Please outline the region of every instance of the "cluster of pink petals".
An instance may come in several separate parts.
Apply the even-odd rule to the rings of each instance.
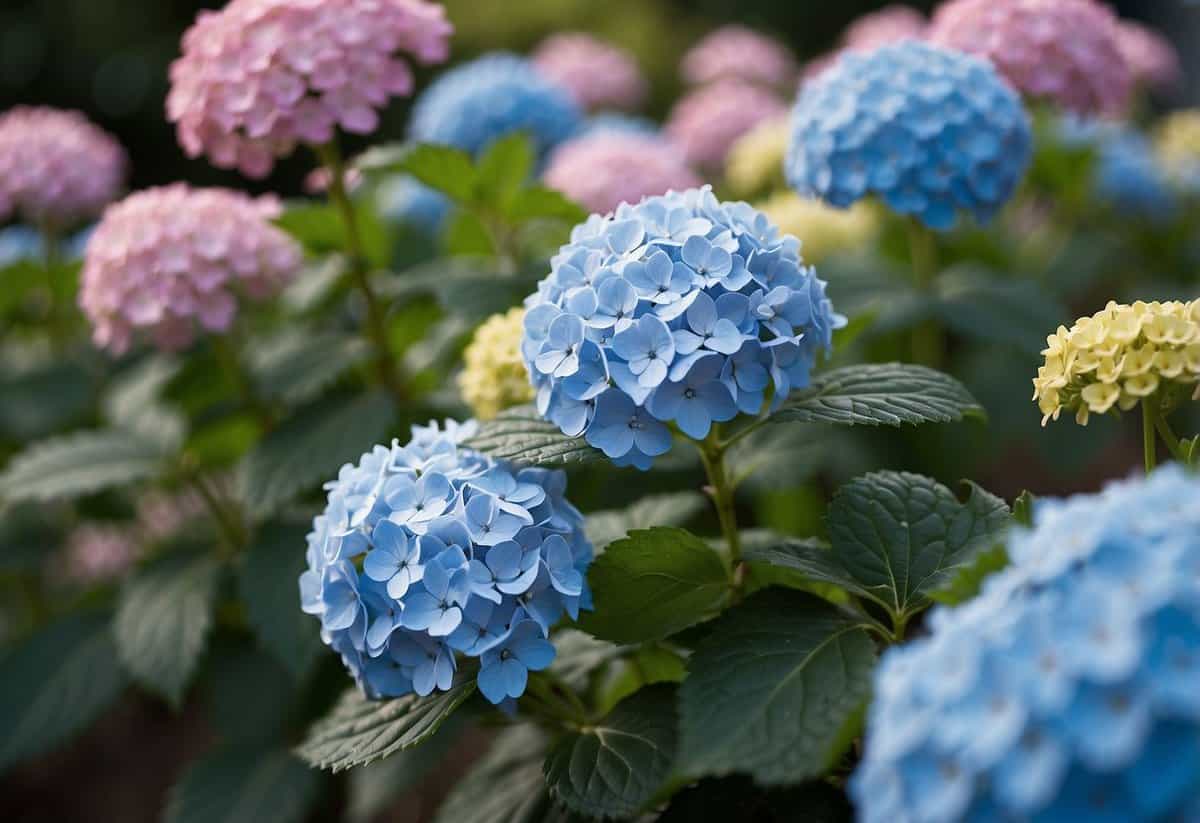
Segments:
[[[171,67],[171,88],[167,101],[168,118],[176,123],[179,141],[189,156],[205,155],[218,167],[235,168],[252,177],[262,177],[271,171],[276,157],[290,153],[297,144],[321,145],[330,141],[338,127],[352,133],[371,133],[378,125],[378,111],[393,97],[411,94],[414,82],[411,70],[401,55],[407,53],[423,64],[445,60],[452,28],[441,6],[419,0],[232,0],[221,12],[202,12],[183,38],[182,55]]]
[[[653,136],[607,131],[600,131],[563,143],[551,156],[542,179],[547,185],[560,191],[592,213],[606,214],[622,203],[636,204],[644,197],[664,194],[671,190],[685,190],[699,186],[702,182],[683,161],[676,147],[664,140]]]
[[[137,558],[139,546],[132,530],[120,526],[97,523],[84,523],[73,530],[68,537],[64,548],[63,569],[65,577],[71,582],[85,586],[108,582],[120,577],[131,568]]]
[[[779,88],[791,88],[797,76],[798,68],[793,56],[787,47],[778,41],[744,26],[732,24],[714,30],[691,48],[682,58],[681,73],[686,83],[700,85],[720,80],[733,79],[753,82]]]
[[[640,106],[647,95],[647,83],[633,56],[624,50],[584,33],[567,32],[553,35],[545,39],[535,51],[532,58],[538,70],[542,75],[567,89],[582,108],[593,111],[610,108],[630,110]]]
[[[859,17],[846,28],[842,36],[842,48],[866,51],[906,39],[920,39],[924,36],[928,22],[922,13],[906,5],[894,4]]]
[[[260,300],[274,295],[294,277],[302,262],[301,250],[291,237],[270,222],[282,210],[276,198],[254,198],[226,189],[192,189],[183,184],[141,191],[110,207],[88,242],[81,278],[80,305],[93,324],[95,344],[119,354],[127,350],[135,331],[145,331],[161,349],[174,350],[190,344],[197,324],[214,333],[228,330],[237,312],[237,296]]]
[[[1179,55],[1168,39],[1150,27],[1135,22],[1123,21],[1118,26],[1118,45],[1137,83],[1154,90],[1166,91],[1178,88],[1183,76]]]
[[[1118,24],[1113,12],[1095,0],[950,0],[936,11],[927,36],[931,42],[987,58],[1018,90],[1029,97],[1052,101],[1076,114],[1118,114],[1125,108],[1132,86],[1131,73],[1118,45]]]
[[[666,135],[683,153],[684,160],[691,166],[702,169],[717,170],[722,168],[729,150],[737,139],[764,121],[781,116],[787,111],[787,104],[773,92],[751,83],[729,80],[702,86],[687,94],[673,108],[664,127]]]
[[[117,141],[78,112],[41,107],[16,107],[0,115],[0,223],[14,215],[32,224],[50,223],[62,227],[97,216],[120,192],[126,172],[126,155]]]

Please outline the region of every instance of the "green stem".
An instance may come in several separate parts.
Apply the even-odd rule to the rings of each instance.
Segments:
[[[1155,428],[1156,415],[1152,402],[1153,398],[1148,397],[1142,400],[1144,465],[1147,476],[1156,468],[1156,447]]]
[[[392,393],[398,404],[403,405],[406,399],[398,362],[391,348],[385,312],[370,283],[369,268],[354,207],[345,186],[346,166],[336,142],[315,148],[319,158],[330,174],[329,191],[330,201],[340,214],[345,230],[350,272],[354,285],[362,296],[366,310],[366,334],[375,351],[377,373],[382,384]]]
[[[213,336],[214,350],[222,367],[233,382],[244,407],[255,415],[264,431],[269,431],[275,427],[275,415],[259,394],[251,378],[246,372],[243,364],[241,340],[232,328],[228,334]]]
[[[735,602],[740,599],[744,586],[746,570],[742,558],[740,535],[737,527],[733,485],[729,480],[725,462],[725,446],[720,442],[719,427],[714,424],[708,437],[697,445],[708,480],[708,492],[714,501],[721,529],[728,548],[730,570]]]
[[[573,700],[565,700],[559,695],[545,672],[530,673],[527,683],[527,687],[530,694],[557,719],[579,726],[587,725],[588,721],[588,713],[582,703],[575,694],[568,689],[562,691],[570,694]]]
[[[226,545],[226,554],[230,556],[246,546],[249,536],[240,517],[232,513],[201,475],[191,475],[188,479],[189,484],[197,491],[221,533]]]
[[[908,223],[910,255],[915,287],[927,297],[931,297],[938,268],[936,239],[930,230],[913,218]],[[914,361],[932,368],[940,368],[944,354],[944,342],[941,329],[935,320],[922,320],[912,331],[912,348]]]
[[[1160,413],[1156,413],[1154,422],[1159,435],[1167,446],[1174,458],[1184,465],[1188,464],[1187,456],[1184,452],[1182,445],[1178,437],[1174,433],[1165,417]]]

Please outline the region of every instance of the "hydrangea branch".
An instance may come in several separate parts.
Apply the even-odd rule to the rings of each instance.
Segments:
[[[915,285],[926,297],[932,291],[938,268],[936,236],[915,218],[908,220],[908,235]],[[922,320],[913,331],[912,344],[914,361],[933,368],[939,368],[944,351],[944,343],[940,329],[934,320]]]
[[[744,585],[745,570],[742,560],[740,535],[737,527],[734,494],[735,488],[726,471],[725,457],[727,446],[720,441],[720,426],[714,424],[707,438],[696,444],[709,482],[707,490],[714,502],[723,536],[727,544],[735,599],[739,599]]]

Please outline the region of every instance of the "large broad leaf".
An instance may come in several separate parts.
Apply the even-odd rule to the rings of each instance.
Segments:
[[[681,735],[679,772],[694,777],[746,772],[763,784],[796,783],[824,772],[845,748],[870,689],[875,656],[873,641],[858,624],[815,596],[781,589],[764,590],[722,616],[688,661],[689,675],[680,688]]]
[[[49,751],[84,729],[117,698],[127,683],[126,676],[119,666],[107,615],[77,614],[65,618],[36,633],[0,660],[0,772],[14,763]]]
[[[799,486],[809,481],[821,468],[832,450],[825,432],[806,427],[771,426],[760,428],[736,442],[726,455],[727,470],[735,486],[745,486],[754,491],[778,490]]]
[[[166,823],[296,823],[305,819],[319,792],[321,777],[285,750],[259,747],[223,747],[210,752],[192,764],[170,790],[165,817]]]
[[[266,398],[278,400],[290,405],[301,403],[313,398],[351,368],[364,360],[369,352],[366,343],[361,337],[335,332],[314,332],[293,331],[282,335],[255,347],[249,359],[253,377],[261,392]]]
[[[168,406],[162,399],[164,393],[171,380],[180,372],[181,364],[177,358],[162,353],[147,357],[115,379],[103,398],[104,415],[112,425],[130,430],[155,443],[165,451],[173,451],[183,441],[187,422],[179,411]]]
[[[431,737],[459,705],[475,692],[476,686],[474,677],[464,677],[449,690],[422,697],[410,694],[400,698],[384,700],[369,700],[356,688],[348,689],[331,714],[316,723],[296,751],[304,760],[316,767],[336,772],[373,762],[402,750],[417,746]]]
[[[908,473],[887,471],[865,475],[841,487],[832,500],[828,518],[833,560],[862,589],[897,617],[927,606],[929,593],[943,586],[981,554],[994,548],[1002,539],[1012,520],[1005,502],[969,482],[970,496],[961,503],[949,489],[928,477]]]
[[[815,539],[774,538],[746,547],[743,556],[752,569],[767,572],[775,579],[790,583],[806,582],[832,585],[858,596],[871,597],[870,591],[860,585],[856,579],[842,566],[828,546]],[[797,578],[793,582],[791,574]]]
[[[553,424],[542,419],[532,406],[518,406],[500,413],[495,419],[482,423],[477,434],[466,441],[465,445],[496,458],[528,465],[562,466],[603,460],[603,454],[591,446],[581,437],[567,437]]]
[[[536,160],[534,146],[529,136],[520,131],[495,140],[483,153],[477,165],[476,196],[481,202],[504,209],[529,178]]]
[[[6,471],[0,477],[0,496],[11,502],[30,500],[44,501],[76,497],[127,484],[156,475],[165,467],[164,455],[155,443],[130,431],[118,429],[110,429],[71,434],[34,444],[13,458]]]
[[[524,723],[505,730],[497,736],[490,749],[463,778],[458,780],[438,811],[434,823],[540,823],[550,804],[543,776],[543,763],[547,746],[545,734],[534,724]]]
[[[599,638],[619,643],[635,643],[664,638],[710,617],[726,602],[730,588],[729,573],[723,560],[705,541],[679,528],[658,527],[631,533],[625,538],[612,543],[592,564],[588,576],[596,607],[594,611],[580,613],[580,628]]]
[[[42,437],[85,420],[91,407],[93,391],[93,376],[83,363],[60,360],[51,360],[16,369],[0,364],[0,430],[16,441],[26,441]]]
[[[827,423],[847,425],[892,425],[955,422],[967,417],[984,418],[984,410],[961,383],[946,374],[921,366],[896,363],[844,367],[816,376],[809,388],[793,394],[771,418],[772,422]]]
[[[477,178],[477,173],[470,157],[466,152],[452,147],[430,144],[392,144],[374,148],[363,154],[355,161],[355,165],[364,171],[373,173],[408,174],[427,186],[436,189],[461,202],[468,202],[473,199]]]
[[[299,609],[299,577],[306,568],[305,551],[305,529],[281,524],[272,524],[260,530],[259,537],[247,554],[239,576],[239,585],[249,621],[263,646],[279,660],[295,678],[301,678],[305,674],[321,646],[319,640],[319,623]]]
[[[264,515],[300,492],[334,475],[343,463],[354,460],[377,443],[387,434],[395,415],[394,403],[387,393],[377,391],[354,398],[331,397],[303,410],[270,434],[247,456],[240,468],[241,497],[254,512]]]
[[[545,762],[546,781],[553,797],[572,810],[593,818],[623,818],[633,816],[651,801],[670,775],[677,745],[676,688],[670,684],[646,687],[621,702],[602,720],[566,735],[559,741]]]
[[[601,551],[609,544],[634,530],[650,528],[656,526],[682,526],[705,510],[707,502],[704,496],[694,491],[680,492],[646,496],[625,509],[596,512],[589,514],[586,519],[586,534],[597,550]]]
[[[123,586],[114,625],[114,632],[121,661],[139,683],[164,697],[174,705],[178,705],[197,665],[212,623],[212,606],[221,567],[212,557],[168,557],[145,570]]]

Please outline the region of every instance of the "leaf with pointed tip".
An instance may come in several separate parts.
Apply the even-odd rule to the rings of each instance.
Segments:
[[[305,819],[320,790],[320,774],[309,770],[287,750],[254,746],[218,747],[191,764],[170,791],[165,814],[165,823],[260,823],[268,820],[272,823],[298,823]]]
[[[462,150],[447,146],[431,144],[388,144],[371,149],[358,157],[355,162],[355,166],[365,172],[394,174],[403,173],[409,174],[425,185],[437,190],[460,202],[470,202],[473,198],[478,175],[470,156]]]
[[[603,453],[592,447],[581,437],[567,437],[553,424],[541,418],[532,406],[518,406],[502,412],[494,419],[481,423],[477,434],[466,441],[465,446],[496,458],[526,465],[545,466],[564,466],[603,460]]]
[[[0,477],[0,496],[9,502],[69,499],[128,484],[154,476],[165,469],[165,455],[156,443],[131,431],[120,429],[109,429],[75,433],[35,443],[12,459],[6,471]]]
[[[587,515],[585,528],[588,538],[599,553],[609,544],[623,537],[631,531],[659,526],[682,526],[705,510],[707,504],[703,495],[693,491],[686,491],[646,496],[624,509],[595,512]]]

